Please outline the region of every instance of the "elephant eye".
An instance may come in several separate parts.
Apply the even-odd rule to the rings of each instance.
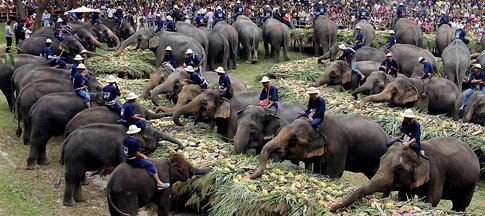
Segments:
[[[208,105],[207,101],[201,101],[201,104],[204,105]]]

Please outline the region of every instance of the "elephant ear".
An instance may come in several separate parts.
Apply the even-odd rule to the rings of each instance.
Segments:
[[[325,148],[324,148],[327,142],[326,136],[322,133],[317,131],[315,131],[315,135],[313,137],[312,135],[313,139],[312,141],[308,143],[307,150],[305,155],[304,158],[310,158],[318,156],[323,156],[325,152]]]
[[[342,75],[342,84],[345,84],[351,82],[352,79],[352,75],[351,70],[350,70],[346,68]]]
[[[464,118],[465,122],[470,122],[474,113],[475,105],[475,103],[474,103],[472,104],[471,104],[466,107],[465,106],[465,111]]]
[[[428,182],[429,182],[430,165],[428,160],[420,156],[418,156],[419,160],[418,163],[414,169],[412,180],[410,185],[410,189],[412,190]]]
[[[160,44],[159,38],[160,38],[159,36],[155,34],[155,35],[152,36],[149,40],[149,48],[152,49],[157,48]]]
[[[265,137],[276,135],[277,130],[280,128],[280,119],[278,116],[270,114],[266,114],[265,116],[264,123],[264,130],[263,132]]]
[[[403,100],[403,103],[415,102],[418,101],[419,96],[419,92],[417,88],[414,85],[410,84],[406,87]]]
[[[229,102],[225,100],[222,100],[218,106],[215,113],[215,118],[229,118],[231,113],[231,106]]]

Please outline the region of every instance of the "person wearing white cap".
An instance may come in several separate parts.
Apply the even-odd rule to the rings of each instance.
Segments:
[[[379,66],[379,70],[391,75],[395,78],[396,78],[398,71],[398,66],[397,61],[393,59],[392,52],[388,52],[387,54],[386,52],[386,59],[383,60],[380,67]]]
[[[396,26],[395,25],[400,18],[404,18],[406,15],[406,8],[405,8],[403,3],[401,2],[397,8],[396,11],[396,17],[393,21],[392,26]]]
[[[240,1],[238,0],[236,3],[235,7],[234,8],[234,13],[236,13],[232,16],[232,20],[235,21],[236,21],[238,16],[243,15],[244,7],[242,6]]]
[[[262,19],[261,18],[261,23],[263,23],[267,20],[273,17],[273,13],[271,7],[268,5],[266,5],[264,9],[264,15]]]
[[[225,19],[225,13],[223,11],[221,6],[218,6],[216,11],[215,14],[215,18],[214,22],[213,27],[218,23],[216,22],[224,21]]]
[[[393,30],[389,30],[389,32],[391,35],[390,39],[389,37],[389,42],[386,46],[385,49],[389,50],[397,41],[395,34],[395,31]]]
[[[195,19],[195,23],[194,23],[196,27],[201,27],[204,22],[204,17],[205,16],[201,15],[200,11],[197,11],[196,14]]]
[[[469,97],[476,91],[481,91],[485,93],[485,74],[482,70],[482,66],[479,64],[475,64],[472,69],[473,70],[471,74],[469,80],[471,88],[466,91],[461,107],[459,108],[461,112],[467,104],[468,102]]]
[[[176,65],[176,58],[175,54],[174,54],[171,46],[167,46],[165,49],[165,53],[166,52],[162,61],[162,66],[164,66],[166,68],[172,70],[170,71],[175,71]]]
[[[199,72],[203,62],[201,61],[200,57],[196,54],[193,53],[192,49],[187,49],[186,54],[188,56],[184,58],[184,67],[191,66],[193,67],[195,71]]]
[[[356,68],[356,61],[355,50],[351,48],[345,46],[345,44],[341,44],[337,47],[339,47],[339,49],[343,50],[343,54],[342,57],[346,63],[350,65],[352,72],[357,74],[362,80],[366,77],[360,72],[360,70]]]
[[[166,26],[165,26],[167,31],[175,32],[176,30],[176,21],[175,23],[173,19],[170,15],[166,17],[168,18],[167,19]]]
[[[41,60],[42,62],[46,62],[51,66],[61,68],[65,68],[66,65],[65,58],[60,56],[56,56],[51,49],[52,41],[51,39],[47,38],[45,42],[45,46],[42,50],[40,54]]]
[[[319,95],[318,89],[314,87],[310,87],[306,92],[309,96],[309,100],[307,109],[304,111],[299,113],[299,116],[296,118],[300,118],[304,117],[308,118],[311,123],[311,125],[315,130],[319,131],[320,126],[321,122],[323,122],[326,109],[325,104],[325,100],[320,96]]]
[[[171,186],[169,183],[163,183],[159,178],[158,174],[158,170],[153,163],[149,161],[147,156],[146,156],[140,152],[140,146],[136,138],[138,133],[143,130],[135,125],[130,125],[126,133],[128,136],[123,141],[123,152],[126,159],[126,163],[132,167],[145,169],[148,173],[150,175],[155,179],[158,191],[163,190]]]
[[[95,11],[91,13],[91,23],[94,27],[101,23],[100,18],[100,11],[101,10],[97,9]]]
[[[368,20],[368,16],[370,15],[368,11],[368,10],[363,7],[361,7],[360,11],[359,9],[358,18],[360,20]]]
[[[84,60],[88,58],[88,51],[85,49],[83,49],[80,53],[80,54],[83,59],[83,64],[84,62]]]
[[[83,98],[83,102],[86,104],[87,108],[91,108],[90,99],[90,95],[88,92],[88,75],[85,64],[80,63],[77,67],[77,71],[74,75],[73,80],[73,87],[75,92],[79,97]]]
[[[356,50],[362,47],[363,45],[364,47],[364,42],[363,33],[360,31],[362,31],[362,27],[358,25],[357,25],[355,29],[356,33],[357,33],[355,42],[354,43],[353,49]]]
[[[455,32],[455,39],[459,39],[461,40],[467,45],[469,44],[469,40],[465,38],[467,34],[467,33],[464,28],[464,25],[460,23],[458,28]]]
[[[397,137],[386,144],[388,148],[389,147],[393,144],[397,142],[402,142],[404,146],[403,147],[404,149],[408,149],[410,148],[419,154],[422,154],[420,150],[420,138],[421,134],[420,125],[416,120],[416,116],[415,115],[411,109],[407,109],[400,115],[404,118],[402,124],[400,128],[402,135]]]
[[[164,23],[162,19],[161,18],[161,14],[157,14],[156,17],[157,21],[157,25],[156,32],[161,31],[163,29],[164,25],[163,25]]]
[[[261,81],[259,82],[263,84],[263,88],[261,92],[259,100],[260,100],[259,105],[260,106],[266,109],[267,113],[272,115],[276,115],[278,107],[278,103],[277,102],[279,99],[278,95],[278,91],[276,87],[272,85],[270,85],[270,81],[268,77],[267,76],[263,76]]]
[[[113,75],[109,75],[106,81],[108,84],[103,89],[103,95],[104,105],[110,109],[111,110],[117,113],[121,116],[122,112],[122,108],[121,107],[116,101],[116,97],[121,95],[120,91],[117,85],[115,77]]]
[[[445,24],[450,26],[451,28],[451,25],[449,23],[450,19],[446,14],[444,10],[441,10],[441,14],[439,23],[438,28],[442,25],[444,25]]]
[[[136,114],[135,115],[135,110],[134,105],[137,101],[138,95],[132,92],[131,92],[125,97],[127,101],[123,104],[122,109],[122,117],[123,123],[127,128],[131,125],[135,125],[143,130],[146,126],[146,120]]]
[[[83,63],[83,59],[81,55],[76,55],[74,59],[73,58],[74,62],[74,64],[73,62],[70,72],[70,74],[71,82],[74,76],[77,72],[77,68],[79,64]]]
[[[123,8],[120,6],[119,5],[115,13],[114,14],[115,18],[116,16],[116,22],[117,24],[121,24],[121,22],[123,18]]]
[[[174,18],[174,22],[175,22],[179,20],[180,12],[178,6],[179,5],[174,5],[173,9],[172,10],[172,15],[171,13],[173,20]]]
[[[58,18],[56,24],[55,22],[54,31],[54,35],[58,40],[62,41],[66,39],[66,37],[64,33],[62,32],[66,31],[66,27],[63,24],[63,20],[62,18]]]
[[[315,9],[315,18],[316,18],[321,15],[325,16],[323,15],[325,15],[327,11],[326,7],[321,0],[320,2],[319,0],[318,4]]]
[[[69,13],[68,12],[64,12],[62,19],[63,20],[62,23],[64,25],[68,25],[69,19]]]
[[[185,79],[185,82],[189,84],[193,84],[198,85],[202,88],[200,89],[207,89],[208,85],[206,79],[199,74],[193,67],[189,65],[183,69],[188,73],[189,73],[189,79]]]
[[[429,81],[432,77],[433,71],[433,67],[430,61],[427,60],[422,56],[418,58],[418,63],[420,63],[424,65],[423,70],[423,72],[421,76],[418,76],[418,79],[422,80],[424,86],[424,90],[422,96],[426,96],[428,89],[428,85]]]
[[[223,67],[218,67],[215,71],[219,76],[219,80],[218,82],[219,86],[220,96],[224,98],[231,99],[231,98],[233,94],[233,90],[231,84],[230,78],[229,77],[224,70]]]

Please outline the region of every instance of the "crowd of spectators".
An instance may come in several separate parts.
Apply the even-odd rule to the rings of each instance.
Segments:
[[[483,32],[483,25],[485,21],[485,1],[481,0],[390,0],[322,0],[327,10],[326,15],[337,23],[339,29],[352,28],[357,21],[357,12],[364,6],[370,13],[370,22],[378,29],[386,30],[391,28],[392,21],[396,15],[396,10],[401,1],[406,6],[406,17],[419,26],[427,33],[434,32],[438,26],[441,14],[446,13],[450,18],[450,23],[454,28],[463,23],[469,35],[481,36]],[[205,24],[214,21],[214,13],[217,7],[221,6],[226,15],[226,19],[230,19],[233,14],[236,1],[222,0],[210,0],[206,1],[200,0],[141,0],[137,1],[131,0],[79,0],[77,4],[92,8],[99,9],[104,17],[112,17],[118,7],[123,7],[125,19],[137,29],[156,26],[158,14],[164,22],[168,15],[172,14],[173,6],[177,3],[180,13],[176,19],[187,22],[194,22],[196,11],[204,17]],[[264,13],[265,6],[269,5],[272,11],[283,21],[287,21],[290,26],[300,28],[311,28],[316,6],[320,0],[285,0],[283,5],[280,9],[279,0],[273,1],[266,0],[262,1],[248,0],[241,0],[244,10],[244,14],[259,23]],[[51,2],[46,13],[49,13],[51,22],[56,18],[53,14],[63,6],[55,5],[60,0]],[[30,15],[35,15],[37,5],[34,0],[23,0]],[[15,2],[10,1],[0,1],[2,10],[7,10]]]

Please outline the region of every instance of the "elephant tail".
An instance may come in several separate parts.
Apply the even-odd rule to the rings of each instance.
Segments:
[[[113,203],[111,195],[112,182],[110,181],[107,186],[107,197],[109,206],[113,208],[118,214],[126,216],[130,216],[130,214],[125,213],[116,207],[117,206]]]
[[[66,137],[63,143],[61,153],[60,159],[59,161],[60,165],[58,173],[58,179],[54,187],[57,189],[61,185],[62,181],[61,180],[62,174],[62,170],[64,163],[65,148],[66,144],[70,139],[70,138],[73,133],[72,133],[67,137]]]
[[[16,136],[19,137],[22,135],[22,128],[20,124],[21,114],[19,102],[21,100],[17,100],[16,102],[15,100],[15,108],[14,106],[15,112],[14,114],[17,118],[17,124],[18,128],[17,126]]]

